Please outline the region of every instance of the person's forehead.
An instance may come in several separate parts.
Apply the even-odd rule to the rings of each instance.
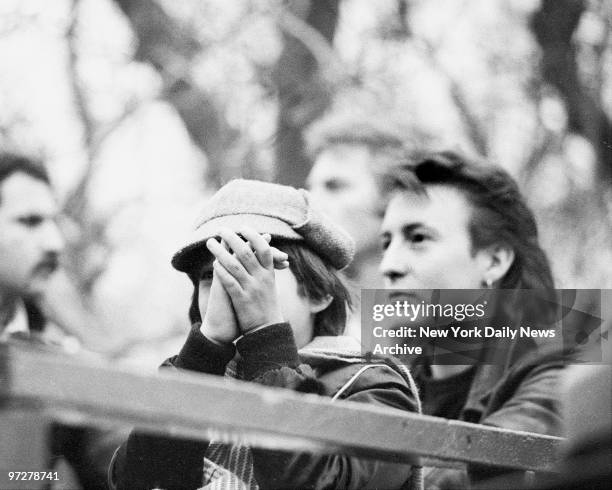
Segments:
[[[312,190],[330,181],[341,181],[365,189],[376,189],[375,177],[372,171],[373,163],[366,147],[355,147],[351,146],[355,151],[350,150],[338,152],[327,150],[320,153],[314,163],[307,180],[307,184]]]
[[[324,171],[332,173],[348,171],[370,173],[370,166],[375,156],[367,146],[359,144],[345,144],[344,143],[331,146],[319,153],[315,160],[313,167],[313,171]]]
[[[395,226],[405,226],[413,224],[420,224],[443,229],[454,228],[459,225],[467,227],[472,211],[472,207],[463,192],[451,186],[435,184],[437,185],[426,185],[423,193],[401,190],[394,192],[389,199],[383,222],[383,229]]]
[[[48,184],[23,172],[17,171],[9,176],[0,183],[0,212],[11,214],[27,213],[44,214],[46,215],[58,213],[57,204],[54,196]]]

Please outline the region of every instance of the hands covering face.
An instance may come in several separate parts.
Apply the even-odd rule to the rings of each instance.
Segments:
[[[226,228],[220,230],[221,243],[213,237],[206,242],[207,249],[214,255],[213,275],[208,304],[201,329],[203,334],[213,341],[224,343],[231,342],[241,335],[263,325],[282,322],[283,319],[276,292],[274,269],[283,269],[289,266],[287,254],[269,245],[270,235],[266,234],[262,235],[251,228],[246,226],[240,230],[241,236]]]

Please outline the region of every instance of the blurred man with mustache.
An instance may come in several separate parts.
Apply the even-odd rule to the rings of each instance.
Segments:
[[[34,305],[37,299],[42,293],[49,278],[57,269],[64,242],[57,225],[58,206],[51,190],[49,178],[44,168],[34,161],[21,156],[6,154],[0,156],[0,340],[6,341],[11,337],[36,340],[46,343],[44,325],[41,315]]]
[[[38,345],[62,353],[75,352],[79,347],[79,342],[45,319],[39,305],[49,281],[59,266],[64,246],[64,241],[57,224],[59,209],[51,188],[49,176],[41,163],[24,156],[0,152],[0,343]],[[94,429],[72,427],[61,424],[52,424],[49,451],[51,458],[50,469],[62,455],[75,471],[82,487],[93,490],[106,488],[106,465],[118,441],[125,437],[120,433],[99,431]],[[45,468],[31,468],[41,472]],[[40,420],[31,420],[34,425]]]

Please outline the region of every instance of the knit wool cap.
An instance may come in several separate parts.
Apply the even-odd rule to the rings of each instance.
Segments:
[[[302,241],[312,250],[336,269],[341,270],[350,263],[354,255],[354,241],[344,230],[334,223],[324,214],[312,207],[309,193],[305,190],[282,185],[253,180],[236,179],[230,182],[217,191],[206,205],[188,242],[172,258],[172,266],[180,271],[189,273],[212,257],[205,244],[208,239],[219,235],[220,228],[225,227],[237,232],[243,225],[247,225],[260,233],[268,233],[274,238]]]

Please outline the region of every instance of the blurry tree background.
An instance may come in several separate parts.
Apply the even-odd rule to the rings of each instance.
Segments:
[[[543,244],[550,255],[559,288],[612,288],[612,2],[605,0],[295,0],[5,0],[0,3],[0,143],[3,148],[35,153],[46,160],[65,210],[64,228],[69,240],[68,271],[79,291],[116,337],[126,344],[185,331],[189,283],[168,266],[169,257],[187,234],[198,209],[214,189],[233,177],[258,178],[303,186],[310,164],[302,143],[307,125],[330,113],[358,118],[383,117],[409,133],[430,135],[442,145],[477,153],[505,167],[518,179],[539,219]]]

